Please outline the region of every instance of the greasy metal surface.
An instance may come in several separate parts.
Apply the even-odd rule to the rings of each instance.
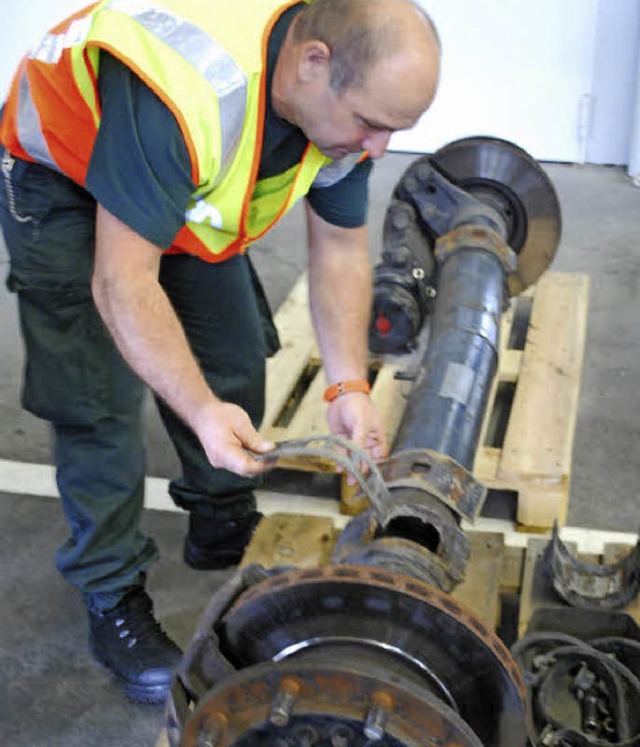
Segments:
[[[428,494],[437,498],[461,517],[473,522],[481,511],[487,492],[486,488],[466,469],[449,456],[429,449],[408,449],[394,452],[388,459],[377,465],[390,493],[399,488],[406,488],[412,491],[416,491],[414,501],[419,504],[422,494]],[[394,500],[394,506],[398,503]]]
[[[524,684],[517,668],[501,641],[481,622],[450,597],[417,580],[381,569],[339,565],[307,570],[286,571],[260,583],[243,593],[223,618],[217,630],[223,654],[239,668],[277,659],[282,652],[310,640],[338,635],[363,639],[401,648],[409,656],[422,662],[444,682],[454,698],[461,716],[478,736],[484,747],[513,747],[524,744]],[[398,666],[398,659],[390,655],[389,663]]]
[[[489,252],[497,256],[507,274],[514,272],[516,268],[516,257],[512,249],[507,245],[502,237],[495,231],[485,226],[463,225],[441,236],[436,243],[436,257],[439,262],[444,262],[453,252],[472,249],[481,249]]]
[[[388,682],[383,671],[336,662],[309,667],[291,660],[276,667],[263,663],[242,670],[209,692],[188,722],[180,743],[182,747],[201,747],[207,734],[215,733],[217,741],[210,741],[213,747],[305,746],[371,747],[374,743],[386,747],[483,747],[479,739],[458,715],[438,699],[402,683]]]
[[[588,642],[559,632],[527,635],[514,644],[512,652],[525,677],[528,693],[528,709],[533,744],[549,747],[562,747],[566,745],[631,747],[640,744],[640,681],[637,676],[640,663],[640,643],[623,639],[605,638]]]
[[[593,608],[606,610],[621,609],[628,605],[637,595],[640,589],[640,541],[630,553],[619,561],[611,564],[595,564],[582,562],[573,556],[559,537],[557,525],[554,525],[553,534],[547,553],[547,559],[550,564],[553,588],[569,604],[576,607]]]
[[[382,524],[386,521],[390,498],[388,490],[375,462],[364,449],[359,448],[355,443],[344,438],[333,436],[314,436],[307,438],[292,439],[278,442],[274,450],[260,454],[252,451],[252,455],[255,459],[276,463],[279,457],[319,457],[333,461],[341,466],[356,479]]]
[[[393,501],[388,523],[380,527],[371,511],[365,512],[350,521],[339,537],[332,555],[333,562],[338,563],[383,568],[395,573],[401,573],[426,582],[445,592],[450,592],[462,581],[470,553],[468,540],[459,527],[451,511],[436,499],[424,493],[417,494],[422,498],[420,503],[415,502],[416,490],[399,489],[392,492]]]
[[[430,157],[430,162],[461,188],[492,206],[506,218],[508,227],[506,241],[517,253],[517,269],[509,278],[509,289],[513,296],[536,281],[551,263],[560,240],[561,232],[561,213],[559,203],[553,184],[540,165],[526,152],[512,143],[495,138],[471,137],[448,144]]]
[[[373,309],[369,333],[369,346],[375,352],[398,352],[411,349],[437,294],[447,291],[441,287],[435,261],[436,239],[440,236],[438,252],[441,264],[453,250],[468,248],[490,252],[502,263],[505,273],[511,272],[515,264],[514,254],[505,243],[506,227],[505,220],[493,206],[455,186],[432,166],[427,156],[422,156],[409,166],[396,186],[385,220],[383,236],[384,248],[381,262],[375,267]]]
[[[455,251],[441,264],[438,285],[439,289],[431,320],[429,342],[424,359],[421,363],[393,446],[394,452],[409,449],[429,449],[449,456],[468,470],[472,469],[487,403],[498,362],[500,322],[506,294],[505,275],[501,262],[495,254],[482,250]]]

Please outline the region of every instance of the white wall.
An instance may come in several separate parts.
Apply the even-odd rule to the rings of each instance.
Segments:
[[[26,51],[33,46],[46,31],[66,16],[88,4],[90,0],[23,0],[19,3],[14,0],[3,0],[7,5],[11,4],[11,11],[2,13],[2,42],[0,46],[0,100],[4,100],[8,91],[15,68]]]
[[[639,107],[637,89],[638,50],[640,43],[640,0],[432,0],[421,0],[434,17],[443,40],[443,71],[440,91],[433,107],[411,132],[395,134],[390,145],[394,151],[429,152],[458,137],[477,134],[493,135],[515,141],[539,160],[627,164],[640,161],[640,113],[634,130],[634,110]],[[29,0],[14,4],[3,20],[3,40],[0,46],[0,99],[5,97],[14,70],[22,55],[56,22],[86,4],[86,0]]]
[[[443,38],[443,74],[436,102],[413,130],[393,136],[392,149],[429,153],[451,140],[474,134],[490,135],[515,141],[539,160],[625,164],[629,161],[632,126],[636,60],[640,30],[640,0],[445,0],[418,0],[430,11]]]
[[[636,82],[640,48],[640,0],[600,0],[598,6],[591,86],[592,99],[591,124],[586,156],[590,163],[629,164],[634,113]]]

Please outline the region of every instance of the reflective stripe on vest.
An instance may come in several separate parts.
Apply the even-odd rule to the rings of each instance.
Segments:
[[[91,24],[91,16],[73,20],[65,32],[59,34],[47,33],[29,55],[30,59],[35,59],[43,63],[53,64],[57,63],[60,59],[64,50],[81,43],[85,40],[89,31]]]
[[[347,176],[364,157],[366,155],[361,152],[355,152],[347,155],[322,167],[319,171],[313,183],[313,187],[318,188],[322,188],[332,186]]]
[[[221,137],[221,161],[218,179],[222,178],[234,156],[245,119],[247,79],[243,72],[219,44],[201,29],[175,14],[140,0],[110,0],[105,7],[128,15],[191,64],[210,84],[219,102]],[[22,146],[30,156],[52,168],[60,170],[49,151],[31,95],[27,74],[23,71],[20,83],[18,134]],[[47,33],[28,57],[50,65],[58,63],[64,50],[83,43],[91,28],[92,16],[73,20],[64,32],[57,34]]]
[[[40,162],[55,170],[60,171],[50,152],[49,148],[41,129],[39,116],[33,101],[27,77],[26,70],[23,69],[20,75],[19,88],[19,96],[17,118],[17,125],[20,142],[27,153],[33,160]]]
[[[208,81],[218,99],[220,115],[221,137],[221,165],[218,180],[223,176],[233,158],[244,123],[246,108],[247,79],[243,72],[221,45],[194,24],[165,9],[161,9],[143,0],[110,0],[105,7],[128,15],[184,59]]]

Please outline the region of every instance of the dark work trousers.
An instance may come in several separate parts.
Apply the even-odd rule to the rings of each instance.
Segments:
[[[96,201],[73,182],[45,167],[3,155],[0,195],[0,221],[10,256],[9,289],[17,294],[26,358],[22,399],[24,408],[52,423],[57,483],[71,535],[56,553],[57,567],[66,579],[81,591],[91,612],[109,609],[119,601],[127,587],[143,581],[146,570],[158,555],[154,542],[142,533],[139,526],[144,496],[145,459],[142,420],[143,385],[117,351],[94,305],[90,288],[94,251]],[[188,255],[164,255],[161,262],[160,280],[185,330],[192,349],[212,389],[221,398],[244,407],[257,428],[264,410],[264,375],[268,341],[274,346],[274,329],[258,281],[246,255],[213,265]],[[241,516],[254,509],[253,481],[211,467],[195,435],[160,401],[161,416],[181,460],[182,476],[170,484],[170,495],[180,507],[220,520]]]

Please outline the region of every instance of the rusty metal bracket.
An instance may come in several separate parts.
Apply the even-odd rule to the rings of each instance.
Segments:
[[[337,436],[315,436],[313,437],[286,440],[277,443],[275,449],[261,454],[251,452],[252,456],[258,460],[273,462],[275,467],[279,458],[284,457],[288,458],[295,457],[304,459],[315,457],[331,460],[342,467],[355,478],[374,510],[380,523],[384,524],[388,520],[391,498],[387,487],[376,463],[367,452],[351,441]]]
[[[557,523],[553,529],[552,539],[549,546],[549,559],[552,575],[553,588],[567,603],[575,607],[609,610],[624,608],[633,600],[640,590],[640,539],[634,549],[625,557],[616,563],[608,564],[599,564],[583,563],[571,555],[567,547],[559,538]]]
[[[419,493],[426,493],[436,498],[462,518],[474,522],[481,510],[487,495],[487,489],[466,469],[455,460],[447,455],[428,449],[407,449],[396,453],[377,466],[390,494],[402,488],[417,492],[416,503],[420,502]],[[362,494],[344,499],[347,506],[350,501],[359,502]]]

